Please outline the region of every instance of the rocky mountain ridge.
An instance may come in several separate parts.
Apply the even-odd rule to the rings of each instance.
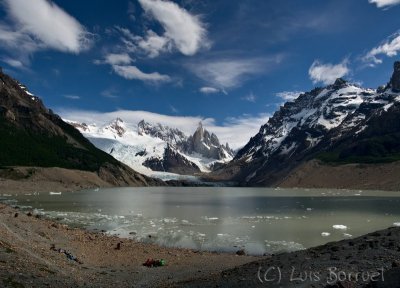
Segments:
[[[78,129],[95,145],[99,148],[115,157],[129,166],[143,173],[156,177],[168,177],[154,172],[171,173],[183,175],[191,175],[198,174],[202,172],[208,172],[219,165],[222,165],[233,159],[234,153],[230,148],[228,144],[221,145],[217,136],[213,133],[208,132],[200,123],[198,127],[193,135],[188,136],[177,128],[172,128],[159,123],[154,124],[141,120],[137,125],[129,124],[118,118],[105,125],[100,125],[81,123],[70,121],[69,122]]]
[[[399,136],[400,102],[400,62],[395,62],[393,76],[388,84],[376,90],[372,89],[366,89],[338,78],[334,84],[321,88],[316,88],[309,92],[301,94],[298,98],[293,101],[285,103],[247,144],[226,167],[215,172],[216,177],[238,181],[241,185],[262,186],[275,185],[290,174],[292,170],[305,161],[317,158],[327,162],[344,163],[366,163],[395,160],[399,154],[400,148],[396,140]]]
[[[57,115],[45,107],[41,99],[29,92],[25,86],[4,73],[0,70],[0,132],[2,136],[0,140],[0,167],[17,166],[50,167],[57,167],[95,172],[101,179],[110,184],[119,186],[162,185],[162,182],[153,180],[134,171],[94,146],[73,127],[65,122]]]
[[[187,140],[186,145],[182,148],[185,152],[190,154],[194,153],[198,153],[204,157],[209,158],[220,160],[228,159],[234,156],[234,151],[230,148],[228,143],[224,144],[221,144],[217,136],[213,133],[210,134],[203,126],[201,122],[193,135],[190,136]]]

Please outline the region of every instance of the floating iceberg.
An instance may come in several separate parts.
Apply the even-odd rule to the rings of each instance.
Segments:
[[[349,228],[347,226],[343,225],[333,225],[333,227],[332,225],[333,229],[340,230],[346,230]]]

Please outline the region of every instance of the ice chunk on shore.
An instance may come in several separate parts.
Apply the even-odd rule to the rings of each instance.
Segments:
[[[400,222],[397,222],[393,223],[393,226],[398,227],[400,227]]]
[[[218,217],[214,217],[202,216],[201,218],[206,221],[212,223],[214,223],[220,220],[219,219]]]
[[[49,195],[60,195],[63,193],[61,192],[49,192]]]
[[[333,225],[332,228],[338,230],[346,230],[349,228],[347,226],[343,225]]]

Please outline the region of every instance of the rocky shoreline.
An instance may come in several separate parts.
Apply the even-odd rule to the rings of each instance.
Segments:
[[[96,233],[69,227],[5,205],[0,203],[0,287],[155,287],[170,286],[179,281],[187,281],[221,272],[226,269],[232,268],[262,258],[249,256],[240,256],[233,254],[204,252],[186,249],[165,248],[152,244],[142,243],[127,239],[123,239],[100,232]],[[166,266],[149,268],[142,265],[148,259],[165,260]]]
[[[119,183],[117,184],[108,182],[103,179],[95,172],[68,169],[53,167],[49,168],[39,167],[12,167],[0,168],[0,192],[8,194],[20,194],[40,192],[68,192],[94,188],[128,187],[147,186],[163,186],[186,187],[199,187],[228,186],[223,182],[206,182],[205,178],[203,182],[196,182],[185,180],[173,180],[163,181],[159,179],[152,179],[148,177],[144,178],[137,183]]]
[[[123,181],[116,180],[113,175],[107,174],[99,175],[105,171],[94,172],[54,167],[29,167],[16,166],[12,167],[0,167],[0,192],[8,194],[17,194],[41,192],[66,192],[77,191],[85,189],[96,188],[125,187],[167,186],[168,184],[161,180],[151,178],[138,174],[125,177]]]
[[[317,247],[295,252],[278,254],[227,270],[217,275],[191,281],[177,283],[175,287],[306,287],[371,288],[393,288],[400,287],[400,227],[392,227],[383,230],[371,233],[357,238],[333,242]]]

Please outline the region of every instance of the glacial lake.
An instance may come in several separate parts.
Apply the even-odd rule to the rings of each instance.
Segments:
[[[111,234],[166,246],[181,247],[201,250],[234,252],[244,248],[248,254],[258,255],[302,249],[342,239],[354,237],[391,226],[400,226],[400,192],[366,191],[359,191],[324,189],[215,188],[202,187],[197,188],[158,187],[156,188],[129,188],[95,189],[71,193],[38,193],[19,196],[0,194],[0,200],[29,209],[35,209],[37,213],[43,213],[48,217],[73,226],[82,227],[92,230],[105,230]]]

